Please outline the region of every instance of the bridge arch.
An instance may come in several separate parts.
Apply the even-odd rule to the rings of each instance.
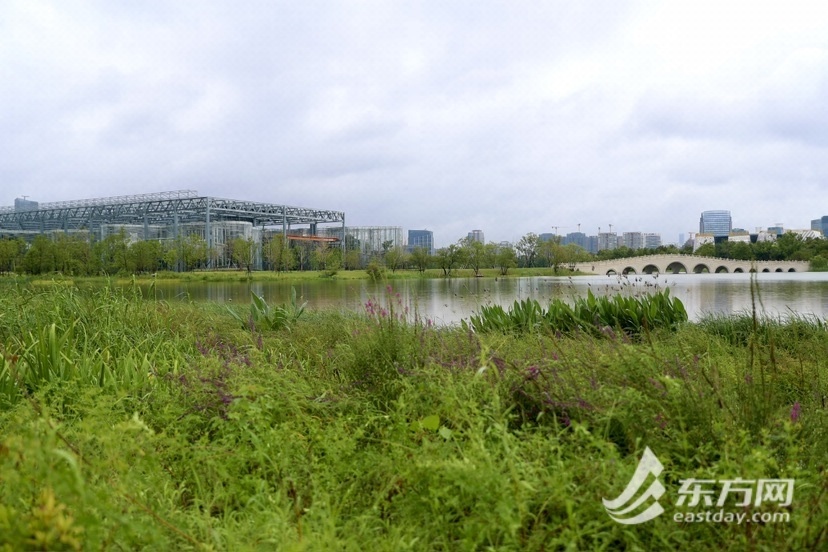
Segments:
[[[740,267],[736,267],[733,272],[736,273],[744,273],[744,269]]]
[[[675,261],[671,263],[665,268],[667,273],[677,274],[682,273],[687,273],[687,269],[680,261]]]
[[[795,268],[792,267],[788,269],[788,272],[796,272]]]
[[[729,271],[727,267],[723,265],[716,268],[715,273],[729,273]]]
[[[710,269],[707,265],[703,263],[699,263],[694,267],[693,272],[697,274],[706,273],[710,273]]]
[[[642,268],[642,273],[647,274],[658,274],[660,271],[658,267],[656,265],[652,264],[648,264]]]
[[[630,266],[628,266],[622,270],[622,274],[626,275],[631,274],[635,275],[637,273],[634,267]]]
[[[784,272],[784,270],[780,267],[776,269],[775,272]]]
[[[769,273],[770,271],[770,269],[769,268],[765,268],[761,271],[764,273]]]
[[[609,276],[617,275],[617,271],[613,268],[611,268],[607,270],[606,275]]]

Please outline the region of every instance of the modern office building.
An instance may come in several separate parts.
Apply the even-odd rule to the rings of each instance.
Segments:
[[[408,241],[407,248],[409,252],[418,247],[425,249],[429,254],[433,255],[434,251],[433,232],[428,230],[408,230]]]
[[[699,233],[704,234],[710,234],[716,237],[727,237],[732,229],[732,220],[730,211],[722,210],[703,211],[700,218]]]
[[[817,230],[821,231],[824,236],[828,236],[828,216],[822,216],[821,218],[817,219],[811,221],[811,230]]]

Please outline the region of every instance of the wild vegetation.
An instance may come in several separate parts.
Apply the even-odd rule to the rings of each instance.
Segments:
[[[468,327],[434,327],[389,289],[386,296],[369,299],[362,314],[303,311],[294,302],[271,308],[254,300],[250,310],[144,299],[139,291],[106,286],[81,290],[68,285],[36,286],[8,284],[0,295],[0,550],[481,550],[816,550],[828,548],[828,419],[826,415],[828,340],[824,323],[812,319],[769,320],[758,315],[680,324],[672,329],[653,322],[644,340],[631,340],[622,333],[556,332],[549,326],[526,333],[478,332]],[[794,478],[797,486],[788,522],[762,524],[676,523],[669,514],[680,478],[709,479]],[[639,526],[620,525],[608,517],[600,499],[617,497],[630,478],[645,446],[652,448],[664,465],[667,514]]]

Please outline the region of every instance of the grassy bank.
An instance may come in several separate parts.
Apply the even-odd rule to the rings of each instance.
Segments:
[[[145,301],[138,294],[109,288],[79,291],[70,286],[20,286],[7,286],[0,298],[0,549],[297,550],[815,550],[828,548],[828,419],[826,415],[828,340],[825,327],[816,320],[770,321],[746,317],[708,320],[675,328],[650,328],[635,340],[618,331],[558,334],[551,329],[519,334],[432,327],[427,321],[405,321],[392,289],[381,305],[370,301],[363,313],[308,312],[271,330],[263,324],[243,324],[219,306]],[[750,479],[795,478],[795,494],[786,523],[677,523],[673,519],[680,479]],[[640,525],[620,525],[608,516],[601,499],[620,495],[647,446],[664,464],[665,514]]]
[[[340,270],[332,275],[318,271],[288,271],[284,272],[262,271],[225,270],[215,271],[200,270],[187,272],[174,272],[162,271],[155,274],[143,274],[132,276],[106,276],[76,277],[58,274],[48,276],[2,275],[0,281],[42,284],[50,284],[54,282],[75,282],[104,283],[111,281],[122,284],[134,281],[143,282],[160,281],[211,282],[255,281],[260,282],[276,281],[283,282],[292,282],[313,281],[321,279],[348,280],[368,280],[372,278],[366,270]],[[499,269],[480,269],[480,277],[507,278],[542,276],[559,276],[582,275],[583,273],[560,268],[556,274],[551,268],[516,268],[510,270],[506,276],[501,275]],[[427,278],[446,278],[441,269],[428,269],[422,273],[412,269],[383,272],[380,280],[387,281]],[[454,269],[451,274],[451,278],[470,278],[475,277],[472,269]]]

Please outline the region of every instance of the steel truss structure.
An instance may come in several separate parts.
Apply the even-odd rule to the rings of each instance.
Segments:
[[[210,225],[217,222],[238,221],[251,223],[255,227],[278,227],[285,236],[289,228],[296,225],[310,225],[310,234],[316,234],[317,224],[340,223],[344,230],[345,218],[344,212],[202,196],[192,189],[165,192],[40,204],[34,210],[17,210],[13,207],[0,208],[0,234],[4,230],[23,234],[33,232],[42,233],[58,231],[86,231],[100,237],[101,225],[133,225],[144,226],[143,239],[150,239],[150,226],[162,225],[170,228],[174,237],[179,236],[179,226],[188,223],[203,223],[209,248],[211,238]]]

